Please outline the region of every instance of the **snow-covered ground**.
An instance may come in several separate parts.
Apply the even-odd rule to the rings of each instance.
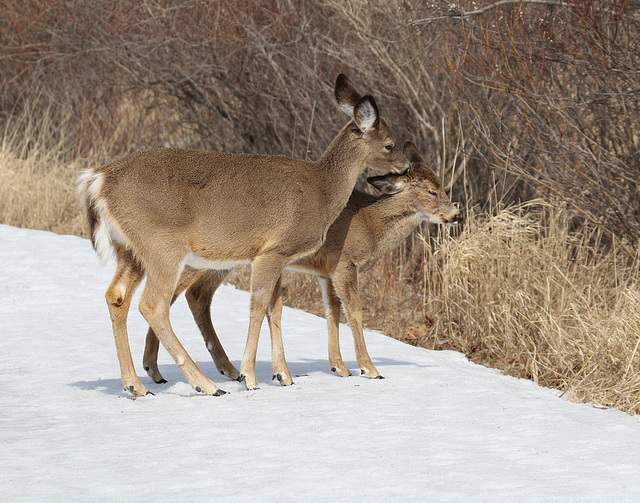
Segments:
[[[140,365],[146,325],[136,309],[132,309],[129,324],[132,350],[142,382],[157,395],[131,400],[121,389],[120,375],[104,293],[113,272],[113,263],[102,269],[87,240],[0,225],[0,493],[2,501],[392,501],[464,502],[640,501],[640,421],[621,412],[565,401],[558,393],[468,362],[463,355],[448,351],[435,352],[411,347],[372,331],[366,334],[371,356],[386,380],[372,380],[359,376],[342,379],[330,372],[326,354],[325,320],[300,311],[284,309],[283,330],[290,369],[297,376],[293,387],[282,387],[271,378],[268,330],[263,328],[257,366],[261,389],[247,393],[241,383],[228,381],[215,370],[183,298],[172,310],[173,327],[202,371],[230,394],[220,397],[203,396],[193,391],[165,351],[161,351],[160,370],[170,383],[158,386],[147,377]],[[248,326],[248,294],[225,286],[213,300],[214,323],[232,362],[239,366]],[[343,356],[348,366],[358,373],[348,326],[342,326]]]

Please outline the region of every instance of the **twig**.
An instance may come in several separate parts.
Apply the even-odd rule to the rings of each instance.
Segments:
[[[441,16],[436,16],[414,21],[410,21],[410,26],[417,26],[429,24],[436,20],[454,18],[464,20],[486,13],[490,10],[509,5],[542,5],[552,7],[578,7],[579,3],[570,2],[559,0],[500,0],[489,5],[470,11],[466,11],[458,5],[454,3],[449,3],[449,13]],[[640,18],[623,14],[614,10],[602,8],[595,8],[596,11],[619,16],[638,22]]]
[[[307,144],[305,150],[305,160],[308,160],[310,151],[309,148],[311,140],[311,137],[314,119],[315,115],[316,101],[314,100],[312,108],[310,124],[309,125],[308,135],[307,140]]]

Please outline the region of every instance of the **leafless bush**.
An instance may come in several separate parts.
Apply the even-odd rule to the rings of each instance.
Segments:
[[[444,24],[462,38],[453,37],[445,71],[464,98],[474,146],[489,167],[498,168],[516,176],[521,188],[519,196],[543,195],[566,202],[574,213],[604,229],[608,234],[629,239],[628,253],[631,257],[640,238],[640,167],[638,154],[640,115],[638,67],[640,62],[640,8],[636,2],[612,0],[560,1],[462,2],[445,12],[431,12],[429,17],[413,22],[427,30],[436,30]],[[527,184],[534,190],[523,190]]]
[[[599,244],[604,232],[590,224],[574,229],[567,208],[529,203],[524,207],[497,210],[494,215],[469,215],[469,224],[455,240],[444,234],[425,248],[425,313],[430,325],[419,330],[418,344],[431,348],[444,347],[460,349],[476,361],[497,367],[514,376],[529,378],[542,385],[559,389],[574,400],[595,402],[634,413],[640,413],[640,335],[637,329],[640,323],[640,261],[638,256],[630,264],[625,253],[616,246],[604,254]]]
[[[542,195],[564,199],[578,215],[635,244],[640,238],[640,180],[638,160],[638,46],[638,8],[634,2],[617,0],[560,1],[438,2],[337,1],[300,3],[289,0],[266,2],[125,0],[120,2],[67,0],[7,0],[0,18],[0,43],[2,47],[0,110],[5,123],[39,99],[62,115],[70,111],[76,119],[64,133],[66,156],[87,153],[107,137],[114,156],[135,148],[163,145],[191,146],[225,150],[286,154],[304,158],[320,156],[342,120],[331,96],[332,80],[340,70],[352,75],[361,87],[374,93],[400,135],[417,143],[454,192],[454,199],[484,204],[492,197],[505,201],[519,201]],[[126,123],[129,134],[114,137]]]
[[[34,88],[52,98],[58,108],[71,107],[78,123],[67,135],[70,151],[88,152],[105,137],[111,137],[117,124],[128,121],[134,140],[110,141],[116,156],[129,149],[161,145],[172,145],[264,153],[282,153],[304,158],[318,158],[343,120],[333,102],[332,87],[336,73],[347,72],[363,89],[376,95],[383,111],[393,122],[401,138],[411,138],[421,146],[434,168],[466,168],[469,138],[460,135],[462,126],[456,114],[457,102],[447,97],[448,91],[424,49],[434,43],[408,24],[407,7],[381,1],[302,3],[285,0],[277,2],[121,1],[96,0],[90,7],[78,0],[27,0],[6,2],[7,15],[0,20],[0,42],[5,49],[0,77],[3,91],[0,100],[0,112],[7,117],[21,113]]]

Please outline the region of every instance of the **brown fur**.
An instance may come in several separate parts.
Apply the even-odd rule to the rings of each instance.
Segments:
[[[341,376],[351,375],[341,357],[338,336],[339,332],[340,304],[342,303],[354,337],[357,362],[362,372],[373,379],[382,377],[373,364],[367,351],[363,334],[361,302],[359,288],[359,273],[372,267],[381,256],[396,247],[423,221],[442,224],[457,224],[462,220],[458,209],[451,203],[435,173],[424,165],[423,159],[413,144],[406,143],[403,150],[412,165],[408,172],[369,178],[370,182],[386,195],[377,197],[357,192],[352,194],[346,207],[329,229],[324,244],[314,255],[289,266],[293,270],[317,275],[323,292],[329,335],[329,361],[332,369]],[[187,299],[198,297],[203,283],[207,284],[206,295],[194,310],[194,300],[188,300],[196,321],[206,314],[210,321],[209,310],[212,296],[226,275],[204,277],[204,273],[188,268],[182,275],[175,297],[187,288]],[[284,384],[290,384],[293,380],[285,362],[280,325],[282,298],[277,287],[269,312],[273,356],[273,374]],[[224,374],[232,377],[238,373],[230,364],[212,325],[197,322],[218,369]],[[150,328],[147,338],[144,360],[145,368],[156,382],[164,382],[157,366],[158,341]]]
[[[126,272],[134,269],[146,272],[147,282],[140,301],[140,311],[195,389],[207,394],[221,394],[220,390],[200,372],[182,346],[171,327],[168,311],[184,266],[212,269],[227,269],[241,263],[252,263],[251,315],[246,347],[240,371],[248,390],[257,388],[255,358],[260,328],[285,266],[314,252],[322,245],[328,229],[347,202],[359,175],[369,165],[386,171],[403,169],[407,162],[400,148],[396,148],[391,127],[379,116],[374,98],[367,96],[361,97],[345,76],[339,75],[335,90],[336,99],[343,110],[351,111],[354,118],[338,134],[319,161],[309,162],[278,156],[267,156],[174,149],[161,149],[138,152],[81,175],[80,187],[90,220],[96,220],[92,234],[97,251],[105,257],[110,246],[115,250],[119,271],[106,294],[122,371],[124,388],[137,396],[148,393],[135,374],[128,346],[126,320],[129,304],[115,301],[129,298],[143,276]]]

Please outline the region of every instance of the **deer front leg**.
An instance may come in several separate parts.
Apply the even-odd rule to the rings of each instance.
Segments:
[[[325,310],[325,315],[328,327],[328,351],[331,370],[341,377],[346,377],[351,375],[350,371],[344,363],[341,354],[339,340],[339,329],[341,302],[335,291],[332,281],[328,278],[317,277],[321,289]]]
[[[240,371],[240,379],[245,381],[246,390],[258,389],[258,383],[255,371],[256,356],[261,326],[270,304],[278,280],[287,262],[286,257],[279,255],[263,255],[255,258],[252,264],[250,315],[250,321],[246,345],[242,360]]]
[[[175,289],[175,283],[177,275],[177,270],[173,272],[166,268],[157,267],[150,270],[145,288],[142,294],[139,307],[141,313],[150,325],[160,341],[179,367],[192,387],[197,391],[205,394],[218,396],[224,394],[216,385],[203,375],[177,338],[170,324],[169,311],[171,302]]]
[[[157,362],[158,358],[159,341],[153,329],[149,327],[146,338],[143,360],[143,367],[151,379],[158,384],[166,383],[167,382],[163,377],[159,370]],[[187,266],[183,271],[181,275],[171,300],[171,306],[181,293],[198,277],[203,273]]]
[[[186,294],[186,298],[195,320],[201,332],[207,348],[210,353],[218,371],[222,374],[233,380],[238,380],[240,375],[238,371],[230,361],[214,329],[211,318],[211,306],[212,298],[215,292],[232,270],[208,270],[201,272],[188,288]]]
[[[372,362],[368,353],[363,333],[362,310],[358,278],[358,268],[353,264],[349,264],[337,269],[334,274],[332,280],[337,293],[342,301],[345,311],[346,316],[353,334],[357,361],[359,367],[362,373],[371,378],[381,379],[385,378],[378,371]]]
[[[270,306],[267,312],[267,316],[270,330],[272,351],[272,361],[273,379],[277,378],[281,385],[286,386],[294,384],[286,362],[281,329],[281,321],[283,305],[281,282],[281,276],[277,282],[272,295]]]
[[[143,396],[149,393],[147,389],[140,381],[136,374],[134,365],[131,355],[128,338],[127,325],[127,319],[132,295],[139,284],[144,274],[143,268],[135,259],[130,251],[120,245],[115,245],[115,249],[117,260],[117,266],[115,275],[105,295],[112,323],[116,348],[120,366],[123,388],[136,396]]]

